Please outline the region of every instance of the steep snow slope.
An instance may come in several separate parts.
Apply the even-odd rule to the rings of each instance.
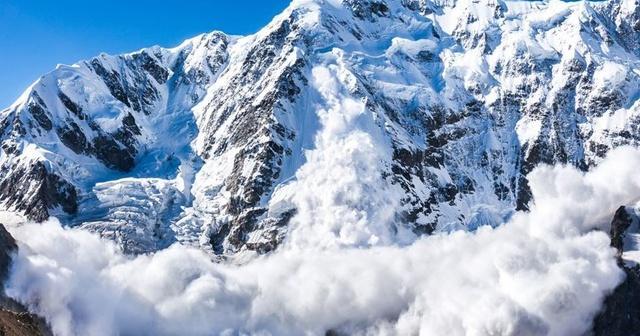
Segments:
[[[38,80],[16,103],[1,113],[0,134],[2,140],[0,194],[4,209],[21,212],[38,221],[55,214],[69,225],[78,225],[118,241],[129,252],[154,251],[177,241],[226,256],[242,251],[269,252],[287,238],[294,245],[316,248],[408,244],[422,234],[500,224],[515,209],[527,209],[531,194],[525,177],[538,163],[568,163],[586,170],[596,165],[609,150],[623,144],[638,144],[640,81],[640,8],[634,1],[568,2],[381,0],[297,0],[260,32],[246,37],[232,37],[217,32],[198,36],[171,50],[155,47],[120,56],[103,56],[71,66],[62,66]]]

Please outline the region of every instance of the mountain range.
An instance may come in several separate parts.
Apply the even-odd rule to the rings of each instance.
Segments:
[[[0,199],[3,208],[39,222],[54,215],[70,226],[78,226],[117,241],[127,251],[134,253],[157,251],[177,241],[223,256],[245,251],[263,253],[274,250],[283,241],[300,207],[336,208],[337,219],[317,218],[314,230],[333,233],[339,246],[365,246],[412,241],[419,236],[441,231],[472,230],[483,225],[497,225],[516,210],[526,210],[531,198],[526,176],[538,164],[569,164],[588,171],[613,147],[639,143],[640,9],[633,0],[590,2],[378,0],[296,1],[257,34],[243,37],[214,32],[197,36],[172,49],[153,47],[115,57],[104,54],[69,66],[61,65],[35,82],[14,104],[0,113],[1,166]],[[336,221],[384,223],[374,228],[356,224],[349,230],[336,231]],[[320,199],[324,192],[344,194],[343,199]],[[359,210],[340,212],[344,201]],[[302,188],[317,196],[298,197]],[[367,211],[386,207],[384,214]]]
[[[636,0],[582,1],[420,0],[297,0],[256,34],[236,37],[217,31],[196,36],[173,48],[151,47],[127,54],[100,56],[71,65],[60,65],[34,82],[15,103],[0,112],[0,210],[40,223],[54,217],[67,227],[90,231],[114,242],[129,256],[158,252],[176,243],[205,251],[212,259],[243,261],[278,250],[284,244],[305,250],[409,246],[424,236],[500,226],[518,213],[529,211],[535,203],[528,175],[537,167],[567,165],[586,173],[595,169],[614,148],[640,145],[640,6]],[[610,231],[616,243],[632,221],[619,212],[626,227]],[[609,299],[615,309],[624,309],[625,296]],[[638,276],[628,268],[632,282]]]

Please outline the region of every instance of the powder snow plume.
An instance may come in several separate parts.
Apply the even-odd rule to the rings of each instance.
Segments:
[[[640,178],[634,168],[640,165],[640,150],[624,147],[614,151],[597,167],[586,174],[570,167],[539,167],[529,175],[535,201],[529,213],[517,213],[506,223],[496,228],[482,227],[474,232],[457,232],[424,237],[407,246],[383,246],[364,248],[338,247],[305,250],[298,244],[284,246],[276,252],[241,265],[213,263],[205,252],[176,245],[154,254],[132,257],[121,254],[115,245],[86,232],[63,228],[54,220],[41,225],[28,224],[11,230],[21,245],[7,289],[8,294],[48,319],[57,335],[225,335],[248,334],[273,335],[324,335],[328,330],[358,335],[579,335],[587,331],[604,298],[622,279],[606,234],[597,229],[605,229],[616,206],[636,202],[640,193]]]

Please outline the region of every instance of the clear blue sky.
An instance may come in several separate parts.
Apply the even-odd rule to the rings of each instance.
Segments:
[[[253,33],[266,24],[287,6],[290,0],[194,0],[169,1],[137,0],[0,0],[0,109],[9,106],[24,89],[41,75],[51,70],[59,63],[68,64],[94,56],[101,52],[113,54],[128,52],[152,45],[175,46],[185,39],[204,32],[219,30],[232,34],[243,35]]]

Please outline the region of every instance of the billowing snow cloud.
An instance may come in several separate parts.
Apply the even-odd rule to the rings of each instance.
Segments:
[[[403,196],[403,191],[400,186],[391,184],[382,177],[386,169],[384,158],[392,156],[389,141],[376,123],[375,115],[366,109],[364,102],[351,97],[348,90],[354,90],[356,81],[352,74],[340,65],[332,64],[328,66],[318,66],[313,69],[313,85],[318,93],[317,113],[321,127],[315,137],[315,148],[306,153],[307,162],[297,171],[294,181],[276,190],[270,202],[270,209],[293,207],[298,211],[291,224],[292,228],[288,236],[288,245],[302,249],[376,246],[413,241],[416,236],[403,226],[395,225],[395,218]]]
[[[147,256],[130,257],[122,255],[112,243],[85,232],[63,228],[54,221],[39,225],[25,225],[11,230],[21,245],[7,289],[8,293],[47,318],[58,335],[213,335],[222,334],[323,335],[327,330],[366,335],[578,335],[587,331],[604,298],[622,279],[606,234],[595,229],[606,229],[616,206],[636,202],[640,193],[640,150],[621,148],[613,151],[601,165],[586,174],[569,167],[540,167],[529,176],[535,202],[530,213],[516,213],[510,221],[497,228],[482,227],[475,232],[457,232],[425,237],[406,247],[395,246],[360,248],[339,247],[306,250],[286,245],[277,252],[242,265],[216,264],[203,252],[178,246]]]

